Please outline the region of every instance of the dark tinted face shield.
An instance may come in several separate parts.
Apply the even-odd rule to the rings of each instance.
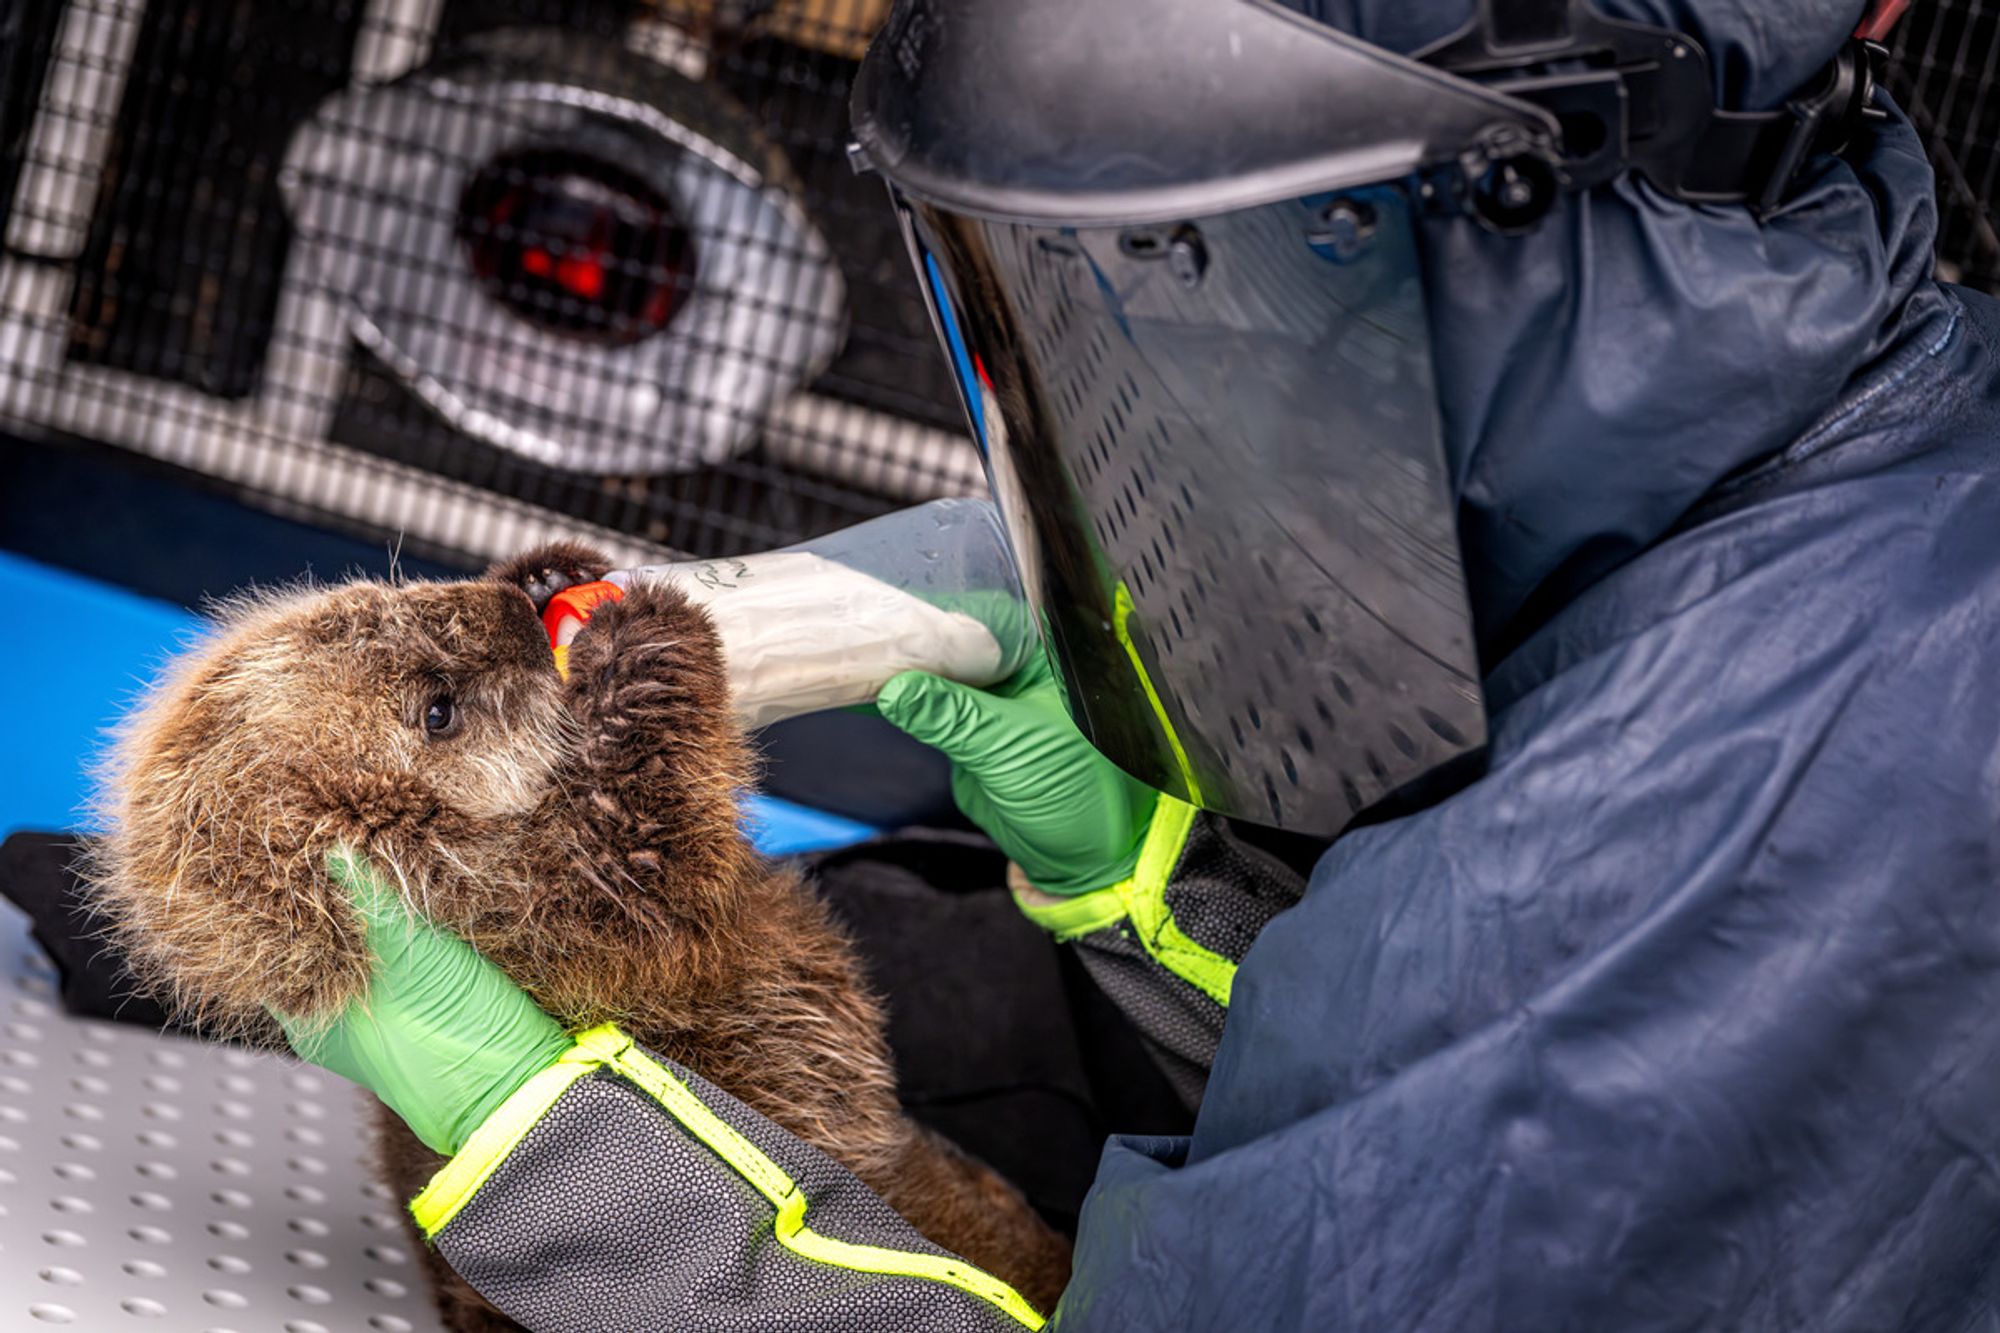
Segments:
[[[1259,4],[1173,7],[1183,41],[1101,44],[1086,31],[1093,7],[903,5],[872,52],[855,93],[860,146],[888,180],[1075,721],[1098,748],[1140,779],[1213,811],[1298,831],[1331,835],[1368,807],[1482,746],[1485,727],[1433,387],[1409,196],[1423,162],[1523,133],[1507,103]],[[1365,104],[1370,121],[1401,117],[1401,140],[1386,147],[1353,114]],[[1094,11],[1128,38],[1139,16],[1115,4]],[[1145,70],[1091,54],[1141,47]],[[1214,60],[1263,76],[1220,80]]]
[[[1420,209],[1464,213],[1501,232],[1532,226],[1557,195],[1633,170],[1687,199],[1777,198],[1797,161],[1867,102],[1864,61],[1786,113],[1725,116],[1712,108],[1704,56],[1680,34],[1602,18],[1585,0],[1484,0],[1472,25],[1415,63],[1256,0],[901,0],[855,83],[856,156],[887,179],[1077,723],[1101,750],[1143,780],[1217,812],[1300,831],[1330,835],[1367,808],[1450,770],[1484,746],[1485,722],[1443,451],[1413,222]]]
[[[1078,724],[1105,754],[1153,785],[1220,812],[1303,831],[1332,833],[1371,803],[1482,743],[1484,724],[1442,453],[1408,204],[1398,189],[1386,187],[1294,200],[1161,226],[1074,228],[995,222],[910,202],[907,226],[1021,565]]]

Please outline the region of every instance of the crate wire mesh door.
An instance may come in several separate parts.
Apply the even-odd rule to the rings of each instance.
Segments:
[[[1945,279],[2000,293],[2000,124],[2000,0],[1966,0],[1927,4],[1920,0],[1905,17],[1894,43],[1894,59],[1888,86],[1922,133],[1938,177],[1940,211],[1939,272]]]
[[[852,176],[844,159],[848,81],[889,0],[19,0],[0,7],[0,421],[14,429],[98,439],[215,477],[264,503],[477,562],[560,532],[589,532],[621,559],[749,551],[800,539],[918,500],[979,491],[984,480],[877,181]],[[2000,289],[1993,206],[2000,149],[2000,0],[1919,1],[1895,38],[1891,87],[1917,120],[1939,169],[1944,275]]]
[[[761,549],[985,483],[878,183],[853,177],[844,160],[847,83],[884,0],[632,4],[494,0],[29,0],[0,18],[0,198],[7,204],[6,257],[0,267],[0,414],[11,426],[104,440],[222,479],[250,494],[478,561],[559,532],[591,531],[620,558]]]

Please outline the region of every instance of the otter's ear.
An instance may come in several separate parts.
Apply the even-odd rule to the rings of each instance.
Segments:
[[[545,609],[550,598],[569,587],[599,579],[613,568],[612,562],[599,550],[579,542],[561,541],[538,547],[490,567],[483,578],[517,587],[531,596],[538,614]]]
[[[109,941],[123,954],[138,981],[181,1018],[217,1035],[249,1037],[266,1027],[266,1005],[299,1015],[331,1015],[365,990],[370,973],[363,932],[342,891],[329,873],[328,852],[280,826],[265,830],[265,836],[243,837],[244,826],[205,820],[182,826],[179,837],[161,838],[129,825],[105,840],[88,883],[91,898],[111,923]]]
[[[347,829],[340,807],[315,789],[342,770],[327,734],[253,725],[252,705],[293,701],[294,695],[240,665],[251,651],[232,643],[229,671],[216,653],[196,658],[161,685],[127,724],[108,772],[101,808],[108,831],[97,847],[88,875],[89,894],[111,924],[108,934],[141,983],[181,1017],[209,1030],[244,1036],[265,1028],[265,1004],[315,1011],[342,1003],[363,991],[369,974],[359,926],[328,873],[324,858]]]

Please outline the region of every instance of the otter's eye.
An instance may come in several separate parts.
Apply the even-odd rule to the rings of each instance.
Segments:
[[[458,727],[458,715],[453,699],[447,695],[440,695],[431,700],[424,713],[423,724],[426,733],[435,737],[451,735]]]

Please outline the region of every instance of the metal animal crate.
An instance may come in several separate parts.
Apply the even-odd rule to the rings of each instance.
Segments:
[[[917,500],[978,490],[984,481],[878,183],[853,178],[843,157],[847,79],[885,5],[878,0],[684,1],[647,5],[621,0],[31,0],[0,20],[0,202],[6,221],[0,276],[0,418],[19,431],[97,439],[177,464],[318,517],[408,534],[432,548],[478,561],[558,530],[592,529],[619,554],[724,553],[785,543]]]
[[[2000,4],[1993,0],[1947,0],[1926,4],[1920,0],[1906,16],[1894,38],[1889,88],[1902,106],[1908,110],[1925,141],[1937,173],[1940,215],[1939,276],[2000,295]]]
[[[720,555],[795,541],[917,500],[980,490],[985,482],[878,182],[852,176],[844,158],[848,82],[889,0],[23,0],[0,9],[0,425],[23,435],[93,439],[195,471],[264,505],[366,533],[404,533],[417,548],[469,566],[557,532],[591,532],[622,559],[673,549]],[[1922,127],[1939,170],[1944,275],[2000,290],[1994,199],[2000,159],[2000,3],[1943,0],[1914,8],[1897,35],[1891,87]]]

